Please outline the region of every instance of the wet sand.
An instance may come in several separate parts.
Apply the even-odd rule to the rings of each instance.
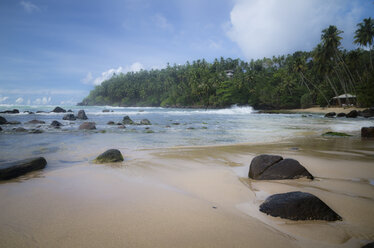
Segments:
[[[94,150],[74,157],[78,162],[65,166],[59,166],[6,182],[0,183],[0,247],[274,247],[360,247],[374,238],[374,141],[357,138],[336,138],[310,137],[304,139],[292,140],[271,144],[247,144],[224,146],[196,147],[183,147],[129,151],[121,149],[126,158],[123,163],[117,164],[98,165],[91,162],[99,152]],[[296,190],[313,193],[321,199],[342,217],[343,221],[334,222],[314,221],[291,221],[268,216],[258,211],[259,206],[268,195]],[[255,156],[263,153],[276,154],[297,159],[317,178],[313,181],[301,179],[297,180],[253,181],[247,178],[250,161]],[[48,160],[50,164],[58,161],[60,154]]]
[[[348,107],[345,108],[341,107],[311,107],[313,108],[297,109],[285,110],[286,112],[295,113],[318,113],[325,114],[330,112],[341,113],[346,113],[346,114],[353,110],[361,111],[365,109],[366,108]]]

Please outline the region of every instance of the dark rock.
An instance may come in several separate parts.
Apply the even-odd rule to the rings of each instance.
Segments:
[[[110,112],[110,110],[109,109],[106,109],[102,110],[102,112]]]
[[[78,113],[77,117],[78,119],[87,120],[88,119],[86,115],[84,110],[79,110]]]
[[[15,128],[14,131],[17,132],[27,132],[27,129],[26,129],[22,127],[17,127],[19,128]]]
[[[67,114],[63,116],[63,120],[72,120],[70,121],[76,120],[76,116],[75,118],[74,114]]]
[[[11,114],[18,114],[19,112],[19,110],[18,109],[14,109],[12,110],[7,110],[0,112],[0,113]]]
[[[46,113],[48,112],[42,111],[36,111],[36,113]],[[52,112],[53,112],[53,111],[52,110]]]
[[[346,117],[346,114],[344,113],[341,113],[337,114],[337,117]]]
[[[337,114],[334,112],[328,112],[330,113],[326,113],[324,117],[326,117],[331,118],[335,116]]]
[[[43,121],[38,120],[34,119],[35,120],[32,120],[26,123],[31,124],[45,124],[45,122]]]
[[[54,127],[59,127],[63,125],[59,122],[55,120],[51,122],[53,123],[49,124]]]
[[[111,121],[107,122],[107,125],[115,125],[115,122]]]
[[[118,128],[121,129],[125,129],[127,127],[123,125],[119,125]]]
[[[2,124],[6,124],[7,122],[7,121],[4,117],[0,116],[0,126]]]
[[[265,202],[260,205],[260,211],[265,213],[274,217],[279,217],[292,220],[321,220],[332,221],[341,220],[343,219],[322,201],[317,197],[309,193],[302,192],[296,191],[298,192],[291,192],[280,194],[276,194],[271,196],[267,198]]]
[[[253,179],[262,180],[272,180],[291,179],[295,179],[305,177],[313,180],[313,176],[297,161],[293,159],[284,159],[280,156],[274,155],[269,155],[263,154],[265,155],[260,155],[254,158],[251,163],[249,172],[248,176]]]
[[[35,113],[31,111],[24,111],[24,113],[33,114]]]
[[[99,163],[118,162],[120,162],[124,160],[122,155],[120,151],[116,149],[109,149],[97,157],[95,161]]]
[[[9,162],[0,164],[0,180],[5,180],[17,177],[32,171],[42,169],[46,166],[47,162],[44,157],[39,157],[37,158],[32,158],[13,162]]]
[[[0,126],[0,131],[2,131],[3,130]]]
[[[37,134],[43,133],[45,131],[38,129],[32,129],[28,132],[30,133]]]
[[[130,117],[129,116],[125,116],[122,121],[122,123],[126,125],[126,124],[131,125],[135,123],[130,119]]]
[[[22,123],[18,121],[17,121],[9,121],[5,124],[14,125],[18,125]]]
[[[370,138],[374,137],[374,126],[370,127],[362,127],[361,130],[361,137]]]
[[[369,243],[362,247],[363,248],[374,248],[374,242],[370,242],[372,243]]]
[[[140,121],[140,125],[151,125],[151,123],[148,119],[144,119]]]
[[[339,132],[332,132],[330,131],[325,133],[321,135],[324,136],[334,136],[345,137],[352,136],[350,135],[345,133]]]
[[[358,112],[355,110],[353,110],[349,112],[346,116],[348,118],[356,118],[358,116]]]
[[[180,123],[174,122],[176,123],[171,123],[174,125],[180,125]]]
[[[52,112],[59,113],[65,113],[66,111],[66,110],[60,107],[56,107],[53,111],[52,109]]]
[[[68,112],[74,112],[70,109],[68,110],[66,111]]]
[[[374,108],[370,108],[366,109],[361,112],[361,116],[366,117],[364,118],[374,117]]]
[[[96,129],[95,122],[85,122],[83,123],[79,126],[80,131],[81,130],[91,130]]]

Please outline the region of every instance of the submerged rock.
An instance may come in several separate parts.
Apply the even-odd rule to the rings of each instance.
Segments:
[[[345,133],[339,132],[333,132],[329,131],[331,132],[327,132],[321,135],[326,136],[334,136],[345,137],[352,136],[350,135]]]
[[[5,180],[17,177],[32,171],[42,169],[46,166],[47,162],[44,157],[40,157],[36,158],[31,158],[23,160],[13,162],[9,162],[0,164],[0,180]]]
[[[4,117],[0,116],[0,125],[3,124],[7,124],[7,121]]]
[[[59,113],[65,113],[66,111],[66,110],[62,108],[57,106],[57,108],[56,106],[54,110],[52,110],[52,112]]]
[[[43,121],[38,120],[35,119],[30,121],[26,122],[29,124],[45,124],[45,122]]]
[[[362,127],[361,130],[361,137],[370,138],[374,137],[374,126],[370,127]]]
[[[280,156],[276,155],[270,155],[264,154],[255,157],[251,162],[248,176],[253,179],[260,180],[272,180],[291,179],[295,179],[305,177],[313,180],[313,176],[297,161],[293,159],[284,159]]]
[[[32,129],[28,132],[30,133],[37,134],[43,133],[45,131],[38,129]]]
[[[353,110],[349,112],[346,116],[348,118],[356,118],[358,116],[358,112],[355,110]]]
[[[59,122],[55,120],[51,122],[53,123],[49,124],[54,127],[59,127],[63,125]]]
[[[114,125],[117,124],[113,121],[109,121],[108,120],[107,125]]]
[[[95,122],[85,122],[83,123],[79,126],[80,131],[81,130],[91,130],[96,129]]]
[[[67,114],[63,116],[63,120],[72,120],[70,121],[76,120],[76,116],[75,118],[74,114]]]
[[[332,221],[341,220],[343,219],[322,201],[317,197],[309,193],[297,191],[295,192],[291,192],[280,194],[276,194],[271,196],[267,198],[265,202],[260,205],[260,211],[265,213],[274,217],[279,217],[292,220],[321,220]]]
[[[79,110],[77,116],[78,119],[87,120],[88,119],[84,110]]]
[[[17,121],[9,121],[5,124],[14,125],[18,125],[22,123],[18,121]]]
[[[326,117],[331,118],[335,116],[337,114],[334,112],[328,112],[330,113],[326,113],[324,117]]]
[[[151,125],[151,123],[148,119],[144,119],[140,121],[140,125]]]
[[[109,109],[106,109],[102,110],[102,112],[110,112],[110,110]]]
[[[125,116],[122,121],[122,123],[126,125],[127,123],[127,125],[131,125],[134,124],[134,123],[129,116]]]
[[[28,130],[22,127],[17,127],[19,128],[15,128],[14,131],[17,132],[27,132]]]
[[[96,158],[95,162],[102,163],[119,162],[123,161],[124,160],[122,155],[120,151],[116,149],[109,149],[100,155]]]

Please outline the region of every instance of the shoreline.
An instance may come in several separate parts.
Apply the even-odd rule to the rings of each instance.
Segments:
[[[353,110],[360,111],[367,109],[368,108],[363,108],[351,107],[347,108],[339,107],[311,107],[313,108],[297,109],[291,109],[271,110],[257,110],[261,113],[265,113],[284,114],[288,114],[292,113],[299,114],[325,114],[330,112],[343,113],[347,114],[348,113]]]

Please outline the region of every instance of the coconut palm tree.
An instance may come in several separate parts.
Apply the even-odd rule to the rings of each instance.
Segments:
[[[373,70],[373,65],[372,61],[371,50],[373,49],[374,29],[374,20],[370,18],[364,18],[362,23],[357,24],[358,29],[355,31],[354,42],[355,44],[359,44],[361,46],[368,46],[369,48],[370,59],[371,67]]]

